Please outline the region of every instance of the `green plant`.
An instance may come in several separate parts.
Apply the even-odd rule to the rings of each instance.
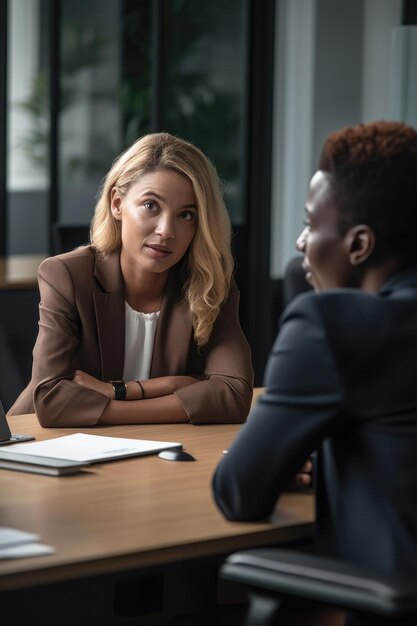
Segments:
[[[78,96],[77,77],[81,71],[99,62],[102,49],[105,41],[95,29],[88,25],[74,21],[64,21],[62,27],[60,86],[59,112],[68,107]],[[50,129],[50,73],[48,67],[42,67],[32,81],[30,93],[27,99],[14,105],[27,114],[31,121],[30,129],[26,135],[20,142],[20,147],[35,168],[44,170],[48,165]]]

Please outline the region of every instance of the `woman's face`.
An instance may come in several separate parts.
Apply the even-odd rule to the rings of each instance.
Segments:
[[[330,194],[330,185],[328,177],[323,171],[317,171],[311,180],[305,209],[306,213],[305,227],[296,242],[296,248],[304,254],[303,266],[306,272],[306,278],[316,291],[344,287],[358,287],[358,277],[356,268],[351,264],[349,254],[349,247],[346,235],[341,235],[338,227],[340,216]]]
[[[185,254],[195,235],[197,228],[197,208],[192,183],[187,177],[173,170],[163,169],[145,175],[132,185],[126,195],[122,197],[116,188],[112,190],[111,208],[113,216],[121,222],[122,255],[125,262],[143,270],[153,273],[163,273],[173,267]]]

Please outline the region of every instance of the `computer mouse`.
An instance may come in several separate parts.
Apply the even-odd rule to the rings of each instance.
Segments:
[[[195,458],[190,454],[181,449],[169,449],[161,451],[158,456],[164,460],[177,461],[195,461]]]

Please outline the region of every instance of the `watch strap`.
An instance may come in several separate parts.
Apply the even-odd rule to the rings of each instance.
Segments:
[[[115,400],[126,400],[127,385],[124,380],[111,380],[109,381],[108,381],[113,387],[115,394]]]

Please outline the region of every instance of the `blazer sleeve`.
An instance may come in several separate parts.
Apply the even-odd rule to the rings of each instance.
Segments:
[[[97,423],[109,400],[103,395],[79,386],[71,380],[76,367],[75,362],[81,339],[81,327],[71,275],[65,263],[57,257],[51,257],[43,262],[39,269],[39,286],[40,294],[39,317],[39,331],[33,354],[32,381],[9,412],[13,414],[35,410],[41,425],[46,427],[89,426]],[[30,400],[34,403],[32,407],[28,406]]]
[[[309,304],[306,296],[294,307],[284,320],[268,361],[265,376],[266,392],[259,400],[231,447],[217,468],[213,480],[214,497],[219,507],[227,518],[233,520],[257,520],[266,518],[272,513],[280,493],[284,490],[311,453],[336,425],[344,398],[343,390],[332,350],[328,343],[327,335],[319,316],[314,314],[314,307]]]
[[[192,423],[197,424],[220,423],[240,423],[245,420],[249,412],[252,398],[254,378],[249,345],[240,326],[238,311],[239,307],[239,292],[234,284],[228,297],[214,326],[212,334],[207,345],[203,349],[204,371],[204,379],[194,384],[175,391]]]

